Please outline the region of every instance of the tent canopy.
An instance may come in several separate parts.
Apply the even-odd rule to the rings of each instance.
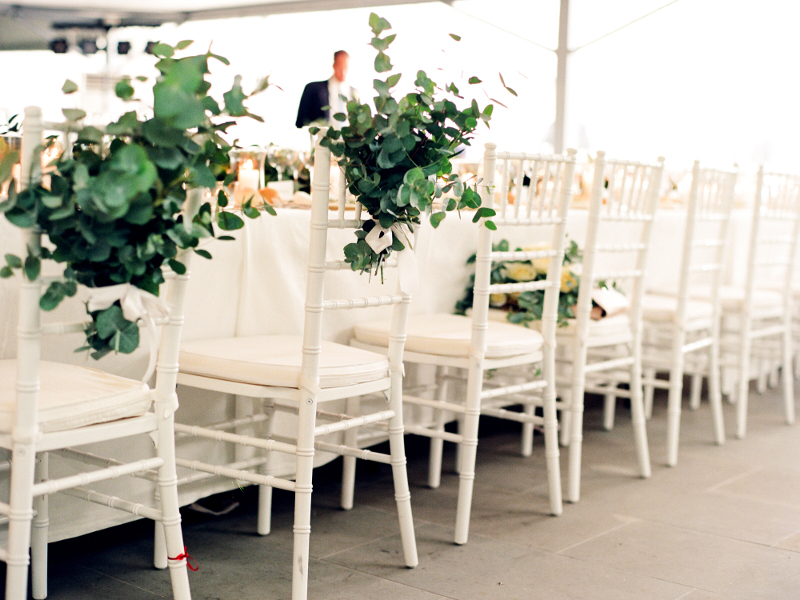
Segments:
[[[80,2],[73,0],[15,0],[14,4],[0,2],[0,51],[19,50],[47,50],[52,39],[62,37],[65,31],[78,32],[106,31],[118,27],[140,26],[154,27],[167,23],[183,23],[189,21],[343,9],[382,5],[414,4],[433,0],[236,0],[235,5],[224,0],[128,0],[91,0]],[[440,0],[450,5],[452,0]]]

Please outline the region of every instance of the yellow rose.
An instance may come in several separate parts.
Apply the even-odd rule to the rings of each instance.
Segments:
[[[537,274],[536,269],[531,265],[527,263],[517,262],[513,262],[505,265],[504,269],[506,277],[518,282],[525,282],[534,280]]]
[[[569,267],[563,266],[561,273],[561,281],[560,292],[568,292],[572,291],[577,288],[578,284],[578,280],[576,276],[570,271]]]
[[[502,307],[506,304],[507,300],[507,294],[503,293],[497,293],[493,294],[490,294],[489,305],[492,307],[498,308]]]
[[[546,274],[549,267],[549,257],[542,258],[539,258],[532,261],[535,271],[540,274]],[[542,242],[537,243],[523,248],[524,251],[542,251],[551,249],[550,243]]]

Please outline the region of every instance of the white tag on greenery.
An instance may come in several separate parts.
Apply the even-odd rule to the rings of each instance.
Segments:
[[[158,340],[156,334],[155,319],[167,317],[169,313],[169,306],[164,300],[129,283],[97,288],[91,288],[86,311],[91,312],[107,309],[117,301],[120,302],[123,315],[126,320],[136,323],[139,319],[143,320],[150,338],[150,353],[148,367],[142,381],[147,382],[155,370],[158,351]],[[177,409],[177,399],[174,407],[168,407],[172,413]]]
[[[374,252],[378,254],[392,245],[394,236],[404,245],[404,249],[397,253],[398,275],[401,291],[412,295],[417,291],[419,282],[417,262],[411,241],[413,235],[407,224],[395,223],[389,228],[382,227],[378,221],[374,220],[375,225],[366,236],[365,240]]]

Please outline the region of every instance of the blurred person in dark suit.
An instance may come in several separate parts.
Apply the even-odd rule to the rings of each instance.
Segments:
[[[305,87],[300,101],[296,123],[296,127],[301,128],[315,123],[337,127],[341,127],[342,122],[333,120],[332,115],[338,113],[346,113],[346,101],[357,99],[357,90],[345,82],[349,65],[349,54],[342,49],[334,53],[333,74],[328,80],[308,83]]]

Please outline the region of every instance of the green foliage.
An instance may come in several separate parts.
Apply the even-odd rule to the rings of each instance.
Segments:
[[[507,294],[494,294],[490,296],[490,307],[507,311],[506,317],[509,322],[528,326],[530,322],[542,319],[544,304],[544,289]],[[562,282],[559,298],[557,317],[559,326],[567,326],[567,319],[575,317],[574,311],[578,298],[580,277],[567,266],[578,264],[582,261],[582,254],[576,242],[568,239],[563,259]],[[538,259],[534,261],[503,261],[493,262],[490,274],[490,284],[518,283],[524,281],[545,280],[549,259]],[[472,274],[464,295],[456,304],[455,309],[456,314],[465,314],[473,305],[474,274]],[[494,252],[509,252],[509,244],[507,240],[501,240],[492,246]],[[467,265],[475,263],[476,255],[474,254],[467,259]],[[517,251],[547,248],[538,247],[516,248]]]
[[[219,209],[228,204],[224,191],[215,200],[219,208],[214,209],[206,201],[187,227],[181,213],[187,187],[213,187],[228,176],[230,144],[223,137],[233,122],[230,117],[253,117],[244,106],[248,96],[243,92],[239,77],[224,97],[222,108],[209,93],[211,85],[206,79],[211,59],[227,64],[228,60],[210,53],[177,58],[175,54],[192,44],[186,40],[173,47],[163,43],[155,46],[159,76],[153,85],[153,115],[142,119],[132,110],[107,127],[106,136],[94,127],[78,128],[77,143],[55,163],[48,188],[42,185],[36,172],[32,173],[33,186],[18,193],[12,181],[7,201],[0,203],[0,210],[12,224],[22,227],[37,227],[48,236],[48,246],[23,258],[7,254],[0,275],[7,278],[19,269],[31,280],[38,276],[42,259],[52,259],[65,265],[64,281],[50,284],[39,302],[44,310],[53,310],[63,298],[75,295],[78,284],[97,288],[126,282],[157,295],[165,262],[178,274],[186,271],[178,253],[189,249],[208,259],[211,255],[197,246],[202,238],[215,237],[215,225],[222,230],[240,229],[245,223],[238,215]],[[129,353],[139,344],[138,326],[126,320],[117,302],[107,309],[91,313],[92,321],[87,330],[87,347],[96,359],[111,351]],[[116,85],[116,95],[124,100],[133,100],[134,89],[129,78]],[[17,156],[0,155],[0,183],[10,178],[10,168]],[[80,109],[63,109],[68,120],[79,121],[86,115]],[[248,218],[258,217],[264,206],[255,207],[250,201],[243,212]],[[61,89],[72,94],[78,87],[68,80]]]
[[[347,103],[347,124],[340,130],[330,128],[320,143],[330,149],[344,168],[349,191],[359,200],[375,221],[367,221],[357,241],[346,246],[345,259],[355,271],[377,271],[394,248],[388,248],[376,255],[363,236],[378,221],[385,229],[396,223],[406,224],[411,228],[420,223],[422,213],[429,214],[434,227],[438,226],[448,210],[479,209],[481,204],[476,181],[467,186],[453,171],[450,159],[458,155],[469,142],[480,122],[488,124],[492,111],[491,104],[482,110],[474,100],[468,106],[459,108],[455,101],[461,98],[455,85],[439,86],[420,70],[414,82],[415,90],[398,99],[392,91],[402,76],[398,73],[373,80],[375,113],[369,104],[352,101]],[[386,51],[395,38],[395,34],[380,36],[392,27],[389,22],[373,13],[368,21],[374,35],[371,44],[378,52],[375,61],[376,73],[388,73],[393,69]],[[492,209],[482,208],[474,220],[494,216]],[[434,200],[442,201],[442,210],[432,214]],[[493,226],[493,222],[484,220],[486,226]],[[344,114],[333,117],[343,121]],[[450,34],[457,41],[461,38]]]

